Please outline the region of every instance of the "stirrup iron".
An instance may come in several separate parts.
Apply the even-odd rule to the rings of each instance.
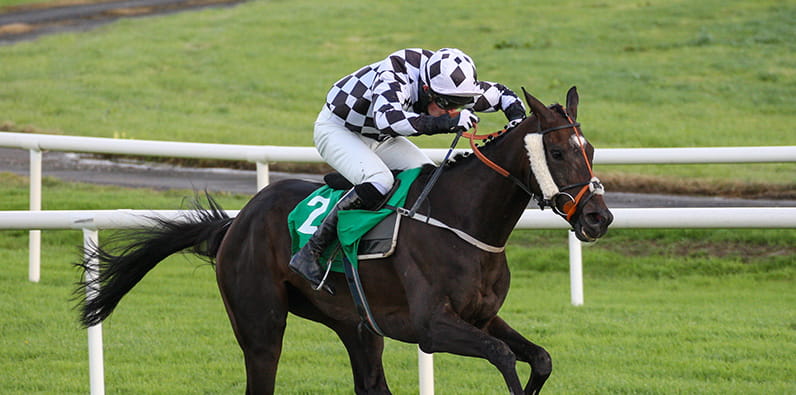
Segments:
[[[326,270],[323,277],[317,286],[312,288],[316,291],[320,291],[324,286],[326,282],[331,271],[332,265],[333,260],[339,252],[340,251],[340,247],[338,245],[338,247],[328,260]]]

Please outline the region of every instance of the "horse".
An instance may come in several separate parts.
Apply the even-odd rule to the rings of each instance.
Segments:
[[[522,89],[532,114],[512,130],[493,136],[480,147],[473,145],[475,155],[457,155],[443,170],[417,211],[459,231],[429,225],[428,221],[402,220],[395,252],[389,257],[360,262],[359,271],[374,318],[385,337],[416,344],[426,353],[443,352],[483,358],[498,368],[511,394],[538,394],[553,369],[548,351],[522,336],[497,314],[509,291],[510,275],[503,246],[532,197],[544,208],[548,206],[570,224],[579,239],[590,242],[603,236],[613,218],[602,197],[602,185],[592,172],[593,147],[582,134],[576,121],[579,98],[575,86],[567,92],[565,108],[557,103],[548,107]],[[246,394],[273,394],[288,313],[323,324],[335,332],[347,350],[352,369],[354,389],[357,394],[390,394],[382,365],[383,337],[365,329],[342,274],[330,273],[328,280],[339,291],[334,295],[317,290],[287,267],[292,254],[286,219],[293,208],[322,184],[292,178],[274,183],[256,193],[235,218],[229,218],[208,194],[209,207],[195,206],[188,217],[178,220],[159,219],[156,227],[136,231],[121,250],[92,247],[80,265],[87,271],[90,258],[100,260],[97,278],[81,283],[92,292],[80,302],[82,325],[93,326],[108,317],[126,293],[163,259],[184,249],[213,260],[218,286],[234,333],[245,358]],[[428,164],[409,189],[406,206],[414,204],[436,167]],[[515,367],[518,360],[530,364],[531,372],[524,388]],[[471,143],[478,137],[470,133]]]

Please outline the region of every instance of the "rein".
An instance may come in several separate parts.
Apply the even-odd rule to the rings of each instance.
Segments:
[[[473,125],[474,132],[472,133],[465,132],[461,136],[468,138],[472,151],[480,161],[504,177],[508,178],[530,196],[534,197],[534,194],[526,184],[499,165],[493,162],[482,153],[474,141],[479,140],[485,140],[500,136],[508,130],[504,129],[500,130],[499,131],[484,135],[477,135],[477,125]]]
[[[481,162],[504,177],[508,178],[530,196],[536,199],[540,208],[550,207],[557,214],[570,221],[576,212],[588,190],[589,193],[583,203],[591,199],[595,194],[600,195],[604,193],[604,188],[600,181],[594,174],[582,141],[583,137],[580,131],[580,123],[573,121],[569,115],[564,112],[569,124],[556,126],[542,130],[541,123],[539,119],[538,134],[542,135],[559,130],[574,129],[580,149],[589,172],[590,180],[586,182],[568,185],[561,188],[548,198],[544,196],[537,197],[530,189],[528,185],[496,163],[487,158],[479,149],[475,142],[477,140],[485,140],[499,136],[508,131],[504,129],[490,134],[482,135],[477,135],[477,125],[474,125],[474,133],[465,132],[461,135],[469,139],[472,151]],[[575,196],[563,191],[579,187],[581,188]],[[561,196],[568,199],[559,207],[556,203]]]
[[[411,209],[407,209],[399,207],[385,206],[395,211],[399,214],[424,223],[430,225],[449,230],[461,239],[482,250],[493,253],[499,253],[505,251],[505,246],[494,246],[481,241],[463,231],[452,227],[436,219],[417,213],[417,211],[432,189],[449,159],[458,142],[459,138],[465,135],[465,132],[458,132],[454,138],[450,148],[447,153],[442,162],[437,168],[430,179],[426,184]],[[500,169],[505,172],[504,176],[510,176],[510,174],[481,154],[480,151],[475,150],[483,159],[494,165],[493,169]],[[483,139],[498,135],[506,130],[503,130],[483,137]],[[519,183],[527,193],[532,194],[523,183]],[[471,146],[475,145],[471,137]]]
[[[399,214],[424,223],[446,229],[451,231],[463,240],[480,249],[494,253],[502,252],[506,246],[493,246],[478,240],[462,231],[449,226],[435,219],[416,213],[419,207],[425,199],[435,183],[454,149],[459,138],[468,137],[472,151],[481,162],[502,176],[509,179],[531,197],[536,199],[541,209],[549,207],[557,214],[569,221],[577,211],[582,201],[587,202],[596,194],[600,195],[604,193],[604,189],[598,178],[594,176],[591,166],[582,141],[582,135],[579,129],[580,123],[573,121],[570,116],[566,114],[569,124],[557,126],[542,130],[540,120],[537,135],[543,136],[548,133],[566,129],[573,128],[581,151],[589,171],[590,178],[588,182],[578,183],[558,188],[549,175],[549,171],[545,168],[551,188],[555,190],[548,199],[544,196],[537,197],[531,190],[529,186],[511,173],[485,156],[476,145],[476,141],[486,140],[497,137],[508,131],[503,129],[493,133],[482,135],[477,135],[477,124],[473,125],[473,132],[461,132],[456,135],[451,146],[442,163],[436,170],[411,209],[395,207],[387,207],[394,210]],[[563,191],[579,187],[581,188],[575,197]],[[560,207],[556,204],[560,197],[568,198]],[[591,192],[583,201],[587,191]],[[532,166],[531,171],[536,174]],[[540,177],[536,175],[538,183]],[[542,151],[542,160],[545,155]]]

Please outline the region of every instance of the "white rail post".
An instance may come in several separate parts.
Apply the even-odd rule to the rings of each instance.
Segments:
[[[101,323],[88,328],[89,377],[90,383],[90,395],[102,395],[105,393],[104,380],[103,345],[102,336],[102,326]],[[99,263],[97,258],[86,255],[86,264],[85,279],[88,284],[99,275]],[[83,229],[84,251],[90,251],[90,247],[98,245],[98,231],[91,229]],[[86,289],[87,300],[92,299],[97,291],[96,286],[89,285]]]
[[[433,354],[428,354],[422,351],[418,345],[418,364],[419,386],[419,395],[434,395],[434,381],[433,358]]]
[[[270,177],[269,164],[266,162],[256,162],[257,186],[258,191],[266,187],[270,182]]]
[[[584,302],[582,270],[582,255],[581,242],[577,238],[573,231],[569,231],[568,234],[569,245],[570,267],[571,299],[571,304],[574,306],[581,306]]]
[[[41,211],[42,191],[42,154],[40,150],[36,149],[30,149],[30,162],[29,166],[30,170],[29,191],[29,211]],[[41,230],[29,230],[29,282],[40,282],[41,246]]]

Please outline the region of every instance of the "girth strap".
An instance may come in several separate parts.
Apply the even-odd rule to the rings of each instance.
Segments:
[[[355,268],[347,258],[343,257],[343,261],[345,276],[354,302],[361,320],[365,327],[375,334],[383,337],[385,336],[383,332],[377,324],[374,318],[363,289],[361,280],[357,268]]]

